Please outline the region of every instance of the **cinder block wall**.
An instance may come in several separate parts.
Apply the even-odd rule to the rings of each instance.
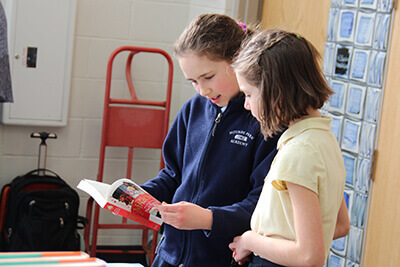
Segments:
[[[0,125],[0,187],[14,178],[37,167],[39,139],[30,139],[30,132],[45,131],[57,133],[58,139],[48,139],[47,168],[56,172],[74,188],[82,178],[96,179],[98,164],[107,60],[112,51],[118,47],[126,45],[153,47],[164,49],[172,56],[172,44],[190,20],[198,14],[215,12],[231,15],[235,1],[224,0],[77,0],[77,7],[72,76],[68,123],[66,127],[41,127]],[[167,75],[167,65],[161,56],[143,56],[139,54],[132,69],[135,87],[139,98],[162,99],[165,94]],[[160,150],[147,151],[138,149],[134,154],[133,179],[138,183],[143,183],[157,174],[159,166]],[[195,90],[184,78],[174,58],[174,74],[173,95],[170,122],[172,122],[183,103],[195,94]],[[125,157],[128,150],[117,148],[111,148],[106,151],[107,158],[104,179],[109,182],[125,176]],[[100,231],[99,244],[108,245],[140,244],[139,232],[109,231]],[[124,60],[117,58],[113,72],[113,81],[112,86],[113,96],[127,96],[127,88],[124,82]],[[87,195],[77,189],[81,197],[80,215],[85,215]],[[108,213],[102,213],[103,218],[110,222],[118,222],[119,218]],[[7,0],[1,0],[4,6],[8,4]]]

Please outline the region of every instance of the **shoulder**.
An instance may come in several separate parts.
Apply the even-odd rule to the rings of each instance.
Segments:
[[[181,113],[186,113],[203,110],[206,108],[210,108],[207,106],[211,106],[211,103],[207,103],[210,102],[205,98],[201,96],[198,94],[197,94],[185,102],[180,110]]]
[[[307,179],[307,178],[315,175],[319,176],[325,172],[326,167],[324,159],[320,154],[321,153],[308,143],[295,139],[288,142],[280,148],[275,158],[275,170],[279,173],[278,177],[295,177],[303,179]]]
[[[311,141],[306,139],[307,140],[297,138],[293,138],[295,139],[290,140],[282,146],[279,150],[279,154],[286,159],[291,160],[302,160],[304,159],[312,161],[318,160],[316,159],[319,158],[319,153],[312,142],[308,142]]]
[[[274,160],[274,165],[270,176],[270,180],[275,188],[279,190],[283,190],[286,189],[286,181],[300,185],[318,193],[318,177],[322,177],[325,171],[325,164],[323,160],[314,148],[308,144],[304,142],[296,140],[291,140],[280,148]]]

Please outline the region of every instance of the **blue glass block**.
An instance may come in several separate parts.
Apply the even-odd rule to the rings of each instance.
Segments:
[[[343,12],[341,18],[341,26],[339,34],[340,37],[345,38],[350,38],[354,27],[354,13],[350,11],[346,12]]]

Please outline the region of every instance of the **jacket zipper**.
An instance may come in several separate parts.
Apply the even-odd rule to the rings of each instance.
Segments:
[[[217,116],[214,122],[214,124],[212,132],[212,136],[215,136],[215,131],[218,124],[220,123],[222,115],[222,112],[220,111]]]
[[[209,135],[208,136],[205,148],[204,149],[201,157],[197,174],[198,179],[201,179],[201,173],[203,168],[205,155],[208,153],[209,148],[212,136],[213,138],[217,127],[220,122],[222,117],[222,113],[220,109],[219,112],[216,117],[214,121],[214,124]],[[201,187],[201,180],[199,180],[199,185],[193,196],[192,201],[194,203],[196,203],[198,195],[198,193]]]

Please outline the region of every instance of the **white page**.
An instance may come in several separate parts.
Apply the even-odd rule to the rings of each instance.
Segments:
[[[103,207],[105,206],[107,202],[106,198],[108,190],[110,186],[110,185],[100,182],[92,180],[86,179],[82,180],[81,180],[77,187],[77,188],[82,190],[89,194],[99,205],[99,206]]]

